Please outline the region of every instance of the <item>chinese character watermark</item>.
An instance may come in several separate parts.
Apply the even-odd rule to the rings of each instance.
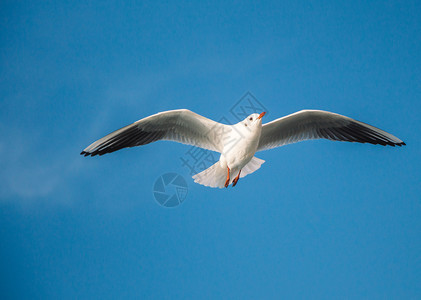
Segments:
[[[237,121],[241,121],[242,120],[251,114],[255,113],[268,112],[268,111],[264,105],[259,101],[257,99],[251,92],[246,92],[240,99],[231,107],[230,112],[237,120]]]

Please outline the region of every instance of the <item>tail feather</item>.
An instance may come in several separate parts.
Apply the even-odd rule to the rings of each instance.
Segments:
[[[247,165],[245,165],[241,171],[240,178],[242,178],[258,170],[265,161],[256,157],[253,157]]]
[[[219,188],[224,188],[227,174],[227,169],[220,166],[219,161],[207,169],[193,176],[194,182],[210,187]],[[242,178],[249,174],[253,173],[260,168],[260,167],[265,161],[255,157],[253,157],[247,165],[245,165],[241,171],[240,178]],[[232,170],[230,184],[231,184],[233,179],[237,176],[239,170]]]
[[[194,182],[210,187],[219,188],[223,188],[225,183],[227,174],[227,170],[226,169],[221,167],[219,161],[207,169],[193,176]]]

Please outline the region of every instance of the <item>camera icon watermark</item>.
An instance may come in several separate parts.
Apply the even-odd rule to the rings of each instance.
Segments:
[[[158,178],[155,182],[153,190],[153,194],[156,201],[160,206],[168,208],[173,208],[178,206],[183,203],[187,196],[188,192],[188,186],[186,181],[180,174],[174,173],[165,173]]]

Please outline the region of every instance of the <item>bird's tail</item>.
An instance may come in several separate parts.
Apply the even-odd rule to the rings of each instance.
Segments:
[[[219,161],[207,169],[193,176],[194,182],[210,187],[215,187],[222,188],[224,187],[227,175],[227,169],[220,166]],[[260,167],[265,161],[255,157],[253,157],[247,165],[243,167],[241,171],[240,178],[244,177],[247,175],[252,173],[260,168]],[[233,180],[237,175],[239,170],[230,174],[230,185]]]
[[[249,174],[250,174],[258,170],[265,161],[256,157],[253,157],[243,168],[241,171],[240,178],[242,178]]]

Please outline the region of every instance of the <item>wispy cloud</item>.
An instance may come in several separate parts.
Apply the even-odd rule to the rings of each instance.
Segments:
[[[36,134],[15,129],[8,128],[7,132],[3,126],[0,130],[3,138],[0,144],[0,165],[2,166],[0,170],[0,201],[3,202],[13,201],[22,204],[29,203],[36,199],[47,198],[65,186],[66,179],[76,175],[80,169],[80,165],[77,161],[78,156],[73,160],[67,160],[62,158],[66,156],[66,149],[57,149],[58,154],[54,157],[50,157],[40,156],[41,151],[35,139],[30,137]],[[64,201],[61,197],[57,202]]]
[[[54,147],[54,155],[50,156],[43,154],[45,146],[41,144],[40,139],[45,141],[47,128],[37,127],[21,129],[17,123],[8,126],[0,124],[0,131],[2,138],[0,142],[0,202],[11,201],[17,201],[29,203],[35,199],[50,198],[56,192],[67,189],[71,194],[71,190],[66,181],[77,176],[84,167],[80,158],[74,151],[76,147],[69,148],[52,140],[49,147]],[[143,70],[138,72],[117,77],[107,83],[102,95],[98,95],[99,101],[95,112],[86,124],[77,141],[94,139],[104,133],[104,129],[109,121],[115,108],[122,105],[134,107],[146,99],[155,98],[161,94],[165,87],[175,80],[187,79],[199,74],[205,76],[217,74],[229,74],[235,76],[252,71],[263,63],[271,61],[277,57],[288,56],[293,45],[289,43],[285,48],[285,53],[274,53],[269,44],[265,45],[253,52],[253,56],[239,53],[225,53],[221,56],[216,55],[203,57],[195,57],[185,61],[181,61],[158,70]],[[66,128],[71,126],[68,124],[57,124]],[[55,197],[57,201],[63,201],[63,197]],[[69,145],[76,141],[68,141]],[[86,145],[77,145],[82,147]]]

